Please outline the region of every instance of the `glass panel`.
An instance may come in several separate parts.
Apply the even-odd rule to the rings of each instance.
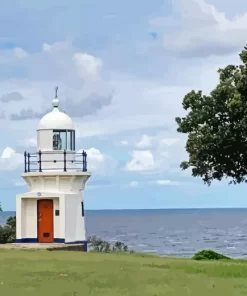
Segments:
[[[74,142],[75,136],[75,131],[67,131],[67,146],[68,148],[66,149],[73,151],[75,150],[75,140]]]
[[[71,131],[67,131],[67,150],[72,150],[71,143]]]
[[[53,132],[53,150],[59,150],[60,144],[61,143],[61,139],[59,133],[60,132]]]
[[[67,145],[66,136],[66,131],[53,131],[53,150],[66,150],[66,143]]]
[[[75,151],[75,131],[71,130],[54,130],[53,133],[53,150],[68,150]]]
[[[61,145],[59,150],[65,150],[67,149],[67,145],[65,144],[67,144],[66,135],[67,137],[66,133],[67,135],[66,131],[60,131]]]
[[[75,148],[75,131],[72,131],[72,149],[74,152]]]

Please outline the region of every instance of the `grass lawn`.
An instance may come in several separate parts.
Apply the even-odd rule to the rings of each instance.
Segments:
[[[171,295],[217,296],[222,295],[226,296],[247,295],[247,261],[201,262],[188,259],[169,259],[137,254],[119,254],[89,253],[66,251],[24,250],[12,250],[0,249],[0,295],[7,296],[23,296],[34,295],[51,296],[64,295],[79,296],[96,295],[105,296],[134,295],[139,296],[150,295],[154,296],[163,295]]]

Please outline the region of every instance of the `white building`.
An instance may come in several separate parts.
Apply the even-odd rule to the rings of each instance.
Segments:
[[[59,103],[57,96],[53,101],[53,110],[44,116],[40,121],[37,130],[37,152],[32,154],[25,152],[24,156],[25,160],[25,171],[22,176],[28,185],[28,192],[16,195],[16,243],[51,243],[82,244],[85,251],[87,250],[87,244],[85,230],[83,194],[86,182],[92,174],[87,171],[87,165],[86,154],[83,150],[79,153],[75,153],[75,129],[72,121],[70,117],[58,109]]]

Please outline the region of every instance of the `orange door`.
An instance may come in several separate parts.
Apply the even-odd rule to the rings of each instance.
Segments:
[[[53,226],[53,200],[47,200],[43,199],[45,200],[38,200],[37,209],[38,209],[37,213],[38,225],[38,242],[43,243],[51,243],[54,241]]]

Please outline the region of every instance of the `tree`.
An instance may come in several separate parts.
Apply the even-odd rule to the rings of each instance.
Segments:
[[[2,212],[2,206],[0,201],[0,212]]]
[[[230,183],[236,184],[243,182],[247,182],[247,45],[240,54],[241,65],[229,65],[222,69],[218,69],[219,77],[219,82],[215,89],[213,89],[209,95],[205,95],[200,91],[193,90],[184,97],[182,105],[187,114],[183,118],[178,117],[175,119],[178,125],[177,131],[188,135],[186,146],[189,158],[187,161],[182,162],[180,166],[183,170],[191,168],[193,177],[201,177],[204,182],[209,185],[215,180],[221,180],[224,178],[230,178]]]
[[[16,238],[16,217],[14,216],[15,217],[10,216],[7,220],[5,225],[0,225],[0,244],[11,243],[15,242]],[[0,212],[2,212],[1,202],[0,205]]]

